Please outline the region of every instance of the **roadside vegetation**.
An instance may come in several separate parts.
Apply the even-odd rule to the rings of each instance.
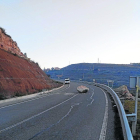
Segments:
[[[124,104],[124,108],[127,114],[129,114],[134,113],[135,107],[135,101],[133,100],[125,100]],[[137,115],[137,133],[136,131],[137,134],[135,138],[134,136],[134,140],[138,140],[139,137],[140,139],[140,100],[138,103],[138,108],[137,112],[138,110]],[[130,126],[131,128],[131,125]]]
[[[131,100],[125,100],[124,107],[126,111],[127,114],[127,112],[130,113],[134,113],[135,105],[135,101]],[[140,102],[138,102],[138,118],[140,121]]]

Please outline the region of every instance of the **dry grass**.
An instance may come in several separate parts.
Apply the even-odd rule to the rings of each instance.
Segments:
[[[129,113],[134,113],[135,105],[135,101],[130,100],[126,100],[124,104],[124,109],[128,111],[125,113],[131,114]],[[138,102],[138,110],[137,114],[138,112],[137,117],[137,121],[138,119],[137,124],[137,129],[136,133],[137,133],[135,137],[134,135],[134,140],[139,140],[140,136],[140,102]]]
[[[129,113],[134,113],[135,105],[135,101],[130,100],[126,100],[124,104],[124,109],[129,111]],[[138,118],[136,118],[140,120],[140,102],[138,102]]]

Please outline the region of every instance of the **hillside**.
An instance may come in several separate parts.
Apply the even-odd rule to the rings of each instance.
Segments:
[[[38,65],[38,64],[32,61],[25,56],[23,54],[17,46],[17,42],[16,44],[9,35],[5,34],[1,28],[0,29],[0,99],[10,98],[15,96],[19,96],[34,93],[40,91],[43,89],[50,89],[61,86],[61,84],[54,81],[50,79]]]
[[[73,64],[63,68],[60,70],[45,71],[47,72],[45,73],[49,75],[52,76],[50,77],[55,79],[59,77],[59,78],[64,79],[69,77],[72,80],[79,80],[79,79],[88,81],[92,82],[94,78],[95,80],[96,78],[96,82],[103,83],[103,84],[107,84],[107,80],[114,80],[114,86],[117,87],[121,86],[122,85],[127,85],[129,88],[129,77],[132,76],[139,76],[140,74],[140,65],[138,64],[111,64],[93,63],[80,63],[78,64]]]

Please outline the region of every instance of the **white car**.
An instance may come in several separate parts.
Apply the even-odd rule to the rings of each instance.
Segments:
[[[65,79],[65,84],[70,84],[70,82],[69,78],[67,79]]]

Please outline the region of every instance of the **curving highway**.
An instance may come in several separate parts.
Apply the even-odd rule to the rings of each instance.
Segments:
[[[106,140],[115,140],[114,127],[114,113],[112,109],[111,101],[108,95],[101,89],[92,85],[76,83],[71,81],[71,84],[65,85],[61,88],[57,90],[52,91],[48,93],[41,94],[38,96],[31,99],[27,99],[21,100],[11,101],[4,103],[0,103],[0,140]],[[80,85],[86,85],[89,89],[88,93],[79,94],[76,89]]]

